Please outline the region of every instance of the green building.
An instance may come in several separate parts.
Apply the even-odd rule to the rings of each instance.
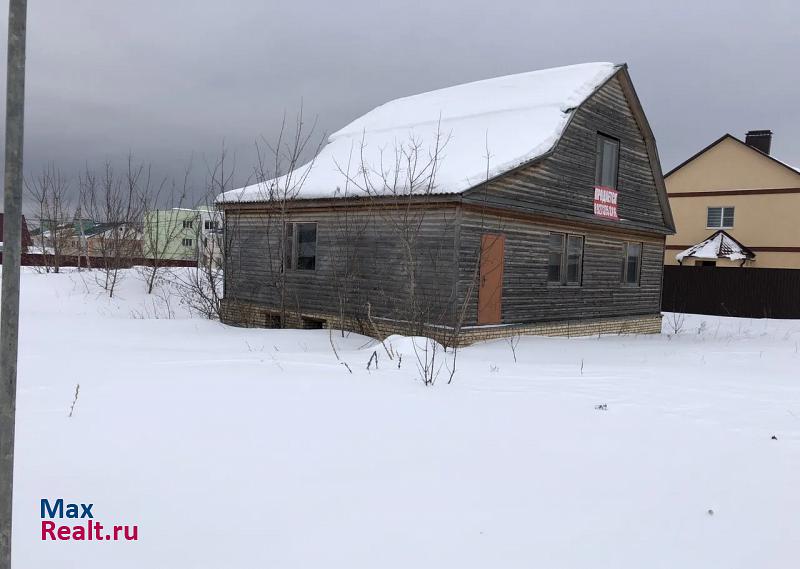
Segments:
[[[143,250],[145,258],[151,259],[196,261],[198,257],[198,242],[200,237],[201,223],[201,212],[194,209],[174,208],[166,210],[155,210],[147,212],[144,217],[143,232]]]

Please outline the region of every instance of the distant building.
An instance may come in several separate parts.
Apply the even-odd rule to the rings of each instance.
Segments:
[[[143,229],[141,224],[135,223],[101,223],[83,235],[87,246],[82,254],[87,251],[90,257],[112,257],[138,259],[142,257],[143,245]]]
[[[221,213],[206,207],[199,207],[194,209],[184,208],[176,208],[150,211],[145,214],[143,224],[143,252],[146,259],[208,262],[212,260],[220,261],[221,253],[219,245],[222,230]]]
[[[222,215],[221,211],[207,207],[199,207],[200,217],[200,233],[198,245],[198,262],[205,266],[212,262],[215,266],[221,267],[223,262],[222,250],[223,240],[223,236]]]
[[[26,220],[23,214],[21,222],[22,229],[21,242],[23,252],[29,247],[33,244],[30,232],[29,231]],[[0,212],[0,253],[2,250],[2,245],[4,222],[4,214]]]
[[[800,171],[771,155],[772,134],[770,130],[749,131],[743,141],[727,133],[679,165],[664,177],[677,232],[666,238],[665,265],[716,266],[741,266],[757,268],[785,268],[800,269],[800,224],[797,219],[800,208]]]

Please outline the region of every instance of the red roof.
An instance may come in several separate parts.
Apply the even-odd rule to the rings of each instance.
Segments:
[[[33,245],[32,241],[27,225],[24,215],[22,217],[22,247],[28,247]],[[4,214],[0,212],[0,241],[2,240],[3,230],[4,222],[3,224]]]

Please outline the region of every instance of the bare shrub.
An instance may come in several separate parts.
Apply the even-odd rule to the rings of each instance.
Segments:
[[[680,334],[683,330],[685,322],[685,314],[677,312],[668,312],[666,318],[668,330],[674,335]]]
[[[516,349],[521,339],[521,335],[518,333],[516,333],[506,338],[506,342],[507,342],[512,352],[513,357],[515,364],[517,361],[517,356]]]

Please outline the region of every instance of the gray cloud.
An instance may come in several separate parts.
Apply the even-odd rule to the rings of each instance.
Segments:
[[[386,3],[341,0],[337,2],[295,2],[178,0],[160,1],[39,0],[29,4],[26,170],[32,172],[50,160],[66,172],[76,172],[83,164],[122,159],[129,152],[153,165],[158,174],[180,176],[191,153],[200,171],[203,156],[214,156],[224,141],[237,156],[240,182],[245,179],[253,163],[252,143],[259,135],[274,136],[284,112],[294,114],[302,101],[307,115],[319,117],[318,132],[331,132],[385,100],[471,80],[584,61],[626,61],[656,134],[665,171],[725,132],[741,136],[747,129],[768,128],[775,130],[774,155],[790,163],[800,164],[797,63],[800,57],[796,24],[800,11],[797,2],[663,2],[653,6],[641,1],[603,2],[466,1]],[[2,44],[8,22],[2,19]]]

